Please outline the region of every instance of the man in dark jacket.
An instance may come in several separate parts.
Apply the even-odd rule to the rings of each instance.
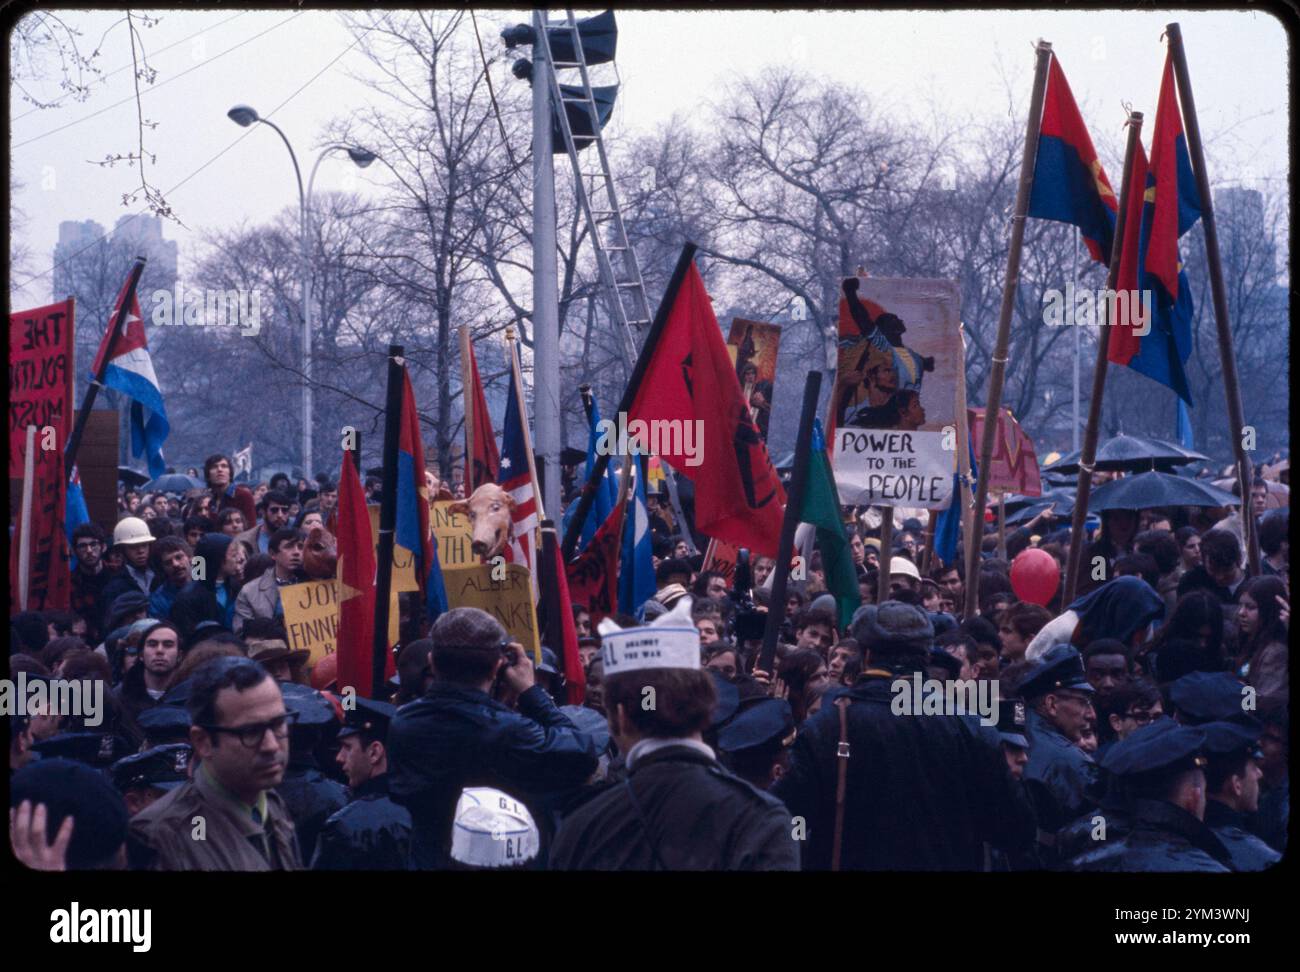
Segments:
[[[841,868],[859,870],[980,870],[984,864],[984,842],[1012,854],[1030,849],[1034,832],[1032,811],[1008,769],[995,729],[966,714],[895,715],[893,703],[899,685],[910,687],[912,674],[926,672],[934,630],[922,608],[894,601],[860,607],[850,626],[850,634],[865,650],[864,670],[847,695],[847,779]],[[836,703],[824,707],[799,729],[789,770],[770,791],[785,802],[795,823],[806,822],[807,838],[802,857],[805,869],[828,869],[831,865],[840,741],[840,714]]]
[[[533,664],[519,645],[510,641],[501,625],[485,611],[459,607],[441,615],[430,632],[435,680],[427,695],[400,708],[391,724],[388,738],[389,786],[392,799],[408,808],[412,818],[411,866],[416,869],[440,869],[447,866],[456,805],[465,786],[493,786],[527,803],[530,794],[557,793],[582,786],[598,765],[595,740],[578,730],[534,680]],[[492,695],[495,686],[505,698],[517,698],[517,711]]]
[[[1077,744],[1084,729],[1096,717],[1091,700],[1095,691],[1087,678],[1079,651],[1068,645],[1056,645],[1036,660],[1017,688],[1029,707],[1026,726],[1030,744],[1030,757],[1025,769],[1024,780],[1036,812],[1041,856],[1049,864],[1057,859],[1053,849],[1057,833],[1093,805],[1097,774],[1095,762]]]
[[[213,621],[227,629],[232,629],[238,586],[248,554],[241,543],[232,550],[233,536],[221,533],[205,533],[196,546],[192,571],[194,578],[176,596],[171,609],[171,619],[179,625],[183,637],[189,643],[201,621]]]
[[[180,635],[172,622],[160,621],[145,629],[140,642],[140,660],[127,671],[116,691],[116,697],[119,704],[134,721],[144,710],[161,704],[168,680],[179,665],[182,655]]]
[[[1230,866],[1235,871],[1262,871],[1279,861],[1282,856],[1246,828],[1248,816],[1258,811],[1261,771],[1258,761],[1264,757],[1258,742],[1262,727],[1257,724],[1253,727],[1241,722],[1211,722],[1200,727],[1206,735],[1206,751],[1208,762],[1206,767],[1207,797],[1204,821],[1224,845],[1230,856]]]
[[[1102,769],[1119,778],[1132,798],[1132,826],[1127,834],[1115,840],[1110,833],[1098,838],[1098,845],[1075,857],[1069,864],[1074,871],[1173,872],[1227,872],[1228,851],[1203,822],[1206,802],[1204,764],[1205,733],[1202,727],[1181,726],[1166,718],[1139,729],[1114,746],[1103,758]]]
[[[358,697],[355,708],[345,712],[345,724],[338,734],[340,746],[337,760],[348,778],[350,803],[328,818],[318,836],[311,866],[313,870],[405,870],[408,864],[411,821],[410,812],[392,801],[388,794],[388,769],[385,742],[390,722],[397,709],[386,703]]]
[[[233,468],[229,458],[221,454],[214,454],[206,459],[204,465],[204,476],[208,487],[212,492],[214,501],[211,511],[213,517],[218,516],[222,510],[232,507],[237,509],[242,513],[246,527],[253,524],[256,519],[254,496],[247,486],[233,484]]]
[[[611,733],[625,757],[627,776],[567,816],[557,834],[549,865],[555,870],[798,870],[799,850],[789,816],[780,801],[723,768],[703,738],[716,699],[712,674],[701,669],[698,636],[690,624],[691,597],[685,596],[672,612],[650,626],[621,630],[602,624],[605,703]]]

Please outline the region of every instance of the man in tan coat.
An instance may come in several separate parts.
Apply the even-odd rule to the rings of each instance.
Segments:
[[[135,859],[146,861],[149,869],[232,871],[296,870],[302,868],[293,822],[274,788],[281,782],[288,762],[291,713],[287,712],[279,686],[259,663],[240,657],[213,659],[195,670],[189,704],[191,743],[198,761],[192,779],[137,814],[129,824]]]

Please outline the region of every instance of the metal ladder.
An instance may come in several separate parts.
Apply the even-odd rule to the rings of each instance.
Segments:
[[[599,124],[599,115],[574,11],[570,7],[566,12],[566,21],[544,24],[539,43],[544,46],[546,62],[550,65],[551,98],[575,176],[576,192],[591,234],[608,306],[613,318],[623,329],[627,362],[630,368],[638,355],[637,328],[650,326],[652,317],[638,261],[627,234]],[[583,170],[566,109],[567,104],[579,105],[590,116],[599,169]],[[577,61],[556,62],[552,56],[549,34],[551,29],[571,31]],[[564,97],[559,76],[561,71],[578,72],[582,94],[576,97]],[[622,258],[622,278],[617,272],[613,259],[615,253]],[[611,229],[610,239],[601,235],[604,229]],[[603,191],[605,208],[601,208],[599,196]],[[617,84],[619,80],[616,66],[611,61]]]

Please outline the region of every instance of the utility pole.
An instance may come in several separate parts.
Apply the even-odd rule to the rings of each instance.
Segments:
[[[544,509],[551,511],[561,511],[559,371],[559,344],[555,188],[554,181],[550,63],[547,56],[547,43],[534,43],[533,48],[532,105],[533,109],[533,379],[535,434],[535,447]],[[533,27],[537,37],[542,38],[546,29],[545,9],[533,11]]]

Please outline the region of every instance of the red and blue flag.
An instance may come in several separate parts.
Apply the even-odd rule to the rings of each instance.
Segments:
[[[1143,193],[1131,192],[1117,290],[1131,294],[1149,295],[1150,320],[1133,320],[1139,301],[1129,300],[1130,320],[1118,320],[1109,344],[1108,361],[1126,366],[1172,389],[1189,406],[1193,404],[1184,367],[1192,351],[1192,324],[1194,308],[1177,242],[1201,216],[1201,201],[1192,170],[1175,91],[1171,54],[1166,61],[1153,131],[1150,164],[1139,144],[1130,175],[1130,185],[1144,187]]]
[[[431,497],[426,478],[422,440],[410,376],[404,370],[401,420],[399,426],[399,438],[397,472],[397,503],[394,542],[414,554],[416,576],[423,593],[430,620],[435,619],[449,607],[437,551],[437,545],[432,538],[430,519]]]
[[[1109,263],[1118,206],[1116,196],[1106,176],[1058,60],[1053,56],[1049,69],[1028,215],[1075,225],[1079,228],[1092,259],[1105,265]]]
[[[512,363],[512,381],[509,382],[498,477],[498,483],[516,501],[513,513],[513,539],[504,554],[506,561],[527,567],[536,582],[535,544],[534,535],[539,526],[535,486],[532,479],[525,425],[528,418],[518,394],[518,383],[513,377],[519,373],[517,356]],[[511,354],[518,355],[512,345]]]

